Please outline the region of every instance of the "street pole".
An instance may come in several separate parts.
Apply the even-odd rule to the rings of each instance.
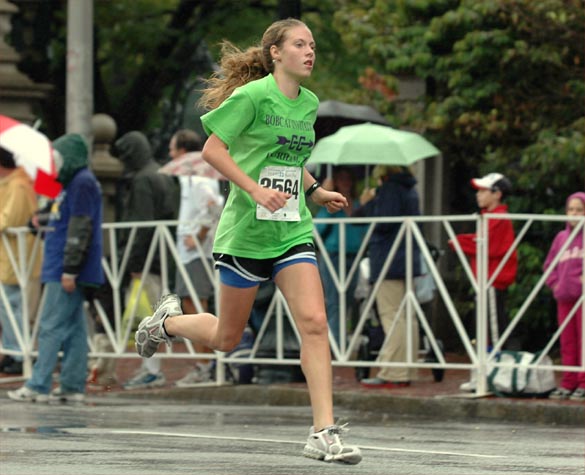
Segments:
[[[68,0],[67,31],[66,114],[66,133],[78,133],[84,136],[91,144],[91,120],[93,113],[93,0]]]

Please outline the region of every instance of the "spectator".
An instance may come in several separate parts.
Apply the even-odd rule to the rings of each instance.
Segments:
[[[179,207],[179,191],[174,178],[157,172],[160,166],[153,158],[150,144],[144,134],[138,131],[131,131],[122,136],[115,144],[118,157],[123,164],[125,177],[128,181],[128,186],[122,201],[123,207],[122,222],[132,222],[167,220],[176,220]],[[141,279],[150,301],[155,303],[162,290],[160,260],[157,253],[147,274],[142,274],[154,232],[153,228],[139,228],[129,253],[127,269],[130,279]],[[167,380],[162,372],[160,359],[143,360],[141,366],[135,375],[123,385],[124,389],[135,389],[163,386]],[[128,233],[121,233],[120,250],[128,244]]]
[[[92,292],[88,299],[89,304],[88,308],[88,312],[94,321],[94,329],[93,339],[94,351],[98,353],[113,353],[115,350],[103,324],[98,309],[94,303],[95,300],[99,301],[104,313],[112,327],[115,326],[114,317],[115,307],[113,297],[113,290],[109,282],[106,281],[104,285]],[[97,357],[90,361],[87,382],[88,389],[108,390],[118,382],[116,374],[116,358],[106,357]]]
[[[407,320],[405,311],[398,315],[398,310],[406,292],[406,240],[402,239],[394,258],[376,296],[376,305],[384,332],[387,336],[394,325],[393,333],[387,338],[378,355],[376,362],[406,362],[408,353],[407,330]],[[378,180],[379,186],[378,190],[365,189],[360,199],[362,205],[353,216],[383,217],[396,216],[416,216],[420,214],[418,193],[415,188],[416,180],[408,168],[396,166],[385,166],[377,165],[372,174]],[[401,225],[400,223],[382,223],[376,225],[369,243],[370,261],[370,282],[376,282],[388,257]],[[401,367],[381,368],[376,377],[362,379],[362,385],[369,388],[396,388],[408,386],[416,377],[416,369]],[[413,315],[412,322],[411,359],[417,361],[419,342],[418,318]],[[416,247],[413,251],[413,277],[420,274],[420,254]]]
[[[213,270],[212,253],[213,241],[223,202],[223,197],[220,193],[218,180],[190,175],[180,175],[179,179],[181,194],[177,233],[177,247],[181,261],[197,294],[203,312],[209,311],[209,301],[214,295],[214,286],[204,265],[204,259],[208,262],[209,268]],[[198,134],[190,130],[183,129],[176,132],[170,140],[169,151],[172,160],[178,160],[187,153],[201,150],[202,142]],[[180,387],[187,387],[191,385],[210,381],[214,379],[212,362],[203,360],[195,363],[195,368],[175,384]],[[190,295],[188,287],[177,269],[175,280],[175,290],[181,301],[182,308],[188,313],[199,313]],[[211,349],[195,342],[194,349],[199,353],[211,353]],[[196,244],[196,239],[200,245],[200,250]]]
[[[329,213],[325,208],[320,208],[316,215],[317,218],[345,218],[353,216],[354,212],[360,205],[356,195],[355,180],[351,170],[345,166],[334,169],[330,187],[324,181],[323,186],[334,191],[340,192],[348,200],[348,207],[340,210],[333,214]],[[319,263],[320,273],[322,277],[325,295],[329,329],[339,344],[340,341],[339,292],[324,260],[320,258]],[[345,272],[347,277],[349,272],[361,245],[367,228],[365,225],[349,225],[344,228],[346,232],[345,241]],[[322,240],[332,262],[334,269],[339,270],[339,224],[318,224],[316,227],[321,236]],[[346,309],[352,309],[354,302],[354,294],[357,283],[358,272],[356,271],[346,290]]]
[[[58,180],[64,187],[53,204],[48,225],[51,229],[46,234],[41,278],[44,284],[45,300],[40,319],[38,341],[38,357],[33,369],[32,377],[20,389],[7,392],[10,398],[17,401],[40,402],[48,400],[80,402],[84,400],[88,350],[86,316],[84,312],[84,289],[103,285],[104,279],[101,263],[102,251],[102,198],[99,184],[89,168],[88,146],[79,134],[68,134],[56,140],[53,144],[54,149],[62,156],[63,163],[58,175]],[[59,386],[51,392],[53,372],[57,364],[59,351],[63,351]]]
[[[582,306],[577,304],[583,293],[583,264],[585,260],[585,251],[583,246],[584,232],[582,227],[564,252],[545,282],[552,289],[557,305],[557,318],[559,327],[563,324],[572,310],[577,307],[574,314],[561,334],[560,339],[561,361],[563,366],[579,366],[583,365],[582,343]],[[585,372],[571,372],[567,371],[563,374],[560,386],[551,393],[549,397],[553,399],[569,399],[579,401],[585,401]],[[554,240],[544,263],[544,271],[548,269],[578,223],[569,219],[564,230],[559,232]],[[566,214],[570,217],[585,217],[585,192],[578,192],[570,195],[566,202]]]
[[[17,246],[17,236],[6,232],[7,228],[26,226],[37,209],[37,200],[33,188],[32,181],[22,168],[16,166],[12,154],[0,146],[0,280],[20,333],[22,334],[23,326],[22,302],[23,298],[15,270],[9,257],[11,255],[15,258],[18,266],[22,266]],[[2,331],[2,345],[4,350],[15,351],[20,350],[15,330],[9,318],[8,309],[0,298],[0,323]],[[29,289],[29,314],[32,315],[36,306],[31,304],[38,299],[40,288],[39,278],[42,253],[38,252],[32,264],[28,285]],[[7,354],[0,363],[0,373],[13,375],[22,374],[22,356],[14,354]],[[31,258],[35,237],[31,234],[26,237],[26,259]],[[5,234],[9,248],[7,248],[1,234]]]
[[[488,334],[490,346],[495,343],[508,324],[508,319],[505,309],[505,299],[508,287],[515,281],[517,269],[517,255],[515,250],[510,256],[488,290],[488,313],[490,322]],[[508,213],[508,207],[503,202],[511,191],[511,183],[505,176],[499,173],[491,173],[481,178],[475,178],[471,180],[472,186],[477,190],[476,194],[477,204],[482,213],[504,214]],[[515,239],[512,223],[509,219],[490,219],[488,226],[488,278],[491,278],[513,243]],[[477,234],[459,234],[456,238],[463,252],[469,257],[472,270],[476,275],[477,249]],[[475,391],[477,386],[476,375],[472,370],[470,381],[464,383],[459,387],[463,391]],[[449,244],[452,249],[455,245],[450,240]],[[505,342],[502,348],[506,347]]]

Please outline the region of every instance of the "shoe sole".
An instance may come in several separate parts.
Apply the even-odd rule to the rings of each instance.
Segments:
[[[22,398],[15,396],[11,395],[10,392],[7,394],[9,398],[10,399],[17,402],[22,402],[41,403],[45,403],[49,402],[49,400],[48,396],[41,397],[27,398]]]
[[[73,396],[50,396],[49,398],[49,402],[58,403],[81,403],[85,401],[85,397]]]
[[[135,335],[135,347],[137,352],[140,356],[148,358],[152,357],[159,347],[160,343],[154,343],[150,341],[149,336],[149,332],[145,328],[147,321],[153,317],[145,317],[140,323]]]
[[[477,388],[466,388],[468,387],[462,388],[460,386],[459,390],[463,392],[467,392],[469,393],[476,392]]]
[[[361,462],[362,456],[360,452],[354,453],[349,453],[336,455],[326,454],[309,446],[305,446],[302,456],[316,460],[322,461],[328,463],[338,463],[348,465],[355,465]]]
[[[152,316],[146,317],[141,321],[135,334],[135,348],[138,354],[143,357],[150,358],[158,349],[160,342],[155,343],[150,340],[150,335],[147,329],[145,328],[150,320],[152,320],[157,311],[169,300],[175,300],[180,310],[181,309],[179,297],[174,294],[169,294],[169,295],[162,297],[155,308]],[[182,314],[182,309],[180,313],[167,314],[167,316],[174,316]]]
[[[146,389],[148,389],[159,388],[165,386],[167,382],[166,379],[162,379],[164,380],[152,381],[148,383],[143,383],[134,385],[130,385],[126,384],[121,387],[125,390]]]
[[[159,388],[165,386],[166,382],[165,380],[165,382],[154,384],[143,385],[137,386],[127,386],[129,387],[124,386],[123,389],[126,390],[133,390],[146,389],[150,389]]]

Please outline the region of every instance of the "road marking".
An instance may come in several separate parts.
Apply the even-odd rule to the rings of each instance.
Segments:
[[[217,436],[213,435],[188,434],[152,431],[122,430],[112,430],[108,432],[113,434],[136,435],[191,438],[204,439],[242,441],[268,443],[289,444],[293,444],[297,445],[302,442],[277,439],[268,439],[248,437]],[[492,455],[443,451],[407,449],[373,446],[369,446],[359,445],[360,449],[366,450],[390,452],[397,452],[414,453],[434,455],[443,455],[463,457],[484,458],[502,458],[505,456],[499,455]]]

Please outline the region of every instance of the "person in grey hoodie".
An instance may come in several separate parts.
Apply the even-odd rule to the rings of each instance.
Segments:
[[[153,158],[151,147],[145,135],[138,131],[130,131],[115,142],[116,154],[124,166],[124,176],[127,185],[123,188],[121,221],[128,222],[171,220],[177,219],[180,202],[180,188],[174,177],[158,173],[160,166]],[[157,252],[147,273],[142,273],[154,233],[154,227],[138,228],[130,252],[126,270],[131,279],[141,279],[151,304],[155,303],[162,291],[160,260]],[[137,373],[122,386],[126,389],[134,389],[156,387],[165,384],[166,380],[160,369],[160,359],[145,359]],[[120,234],[119,249],[124,250],[129,244],[129,230]]]
[[[561,256],[546,281],[547,285],[552,289],[554,297],[557,303],[557,317],[559,326],[563,325],[573,308],[577,306],[575,313],[561,334],[560,339],[561,360],[563,366],[582,366],[585,355],[581,354],[582,344],[582,322],[583,318],[582,305],[577,303],[583,294],[583,264],[585,260],[585,249],[583,245],[584,236],[583,225],[579,230]],[[585,372],[567,372],[563,373],[560,386],[551,393],[549,397],[555,399],[569,399],[579,401],[585,401]],[[581,225],[578,221],[569,219],[564,230],[560,231],[555,237],[544,264],[544,272],[549,268],[561,249],[569,239],[576,226]],[[570,195],[566,202],[566,214],[570,217],[585,217],[585,192],[577,192]]]
[[[123,205],[121,220],[125,222],[164,220],[173,220],[177,218],[180,199],[180,194],[178,185],[172,177],[158,173],[160,165],[154,160],[149,142],[145,135],[138,131],[130,131],[115,142],[115,148],[119,159],[124,166],[124,177],[129,184],[122,199]],[[153,229],[147,229],[143,228],[138,231],[131,250],[127,270],[133,277],[141,274],[152,239]],[[154,258],[151,273],[160,274],[160,266],[158,260]],[[127,234],[123,234],[122,239],[123,245],[127,239]]]

